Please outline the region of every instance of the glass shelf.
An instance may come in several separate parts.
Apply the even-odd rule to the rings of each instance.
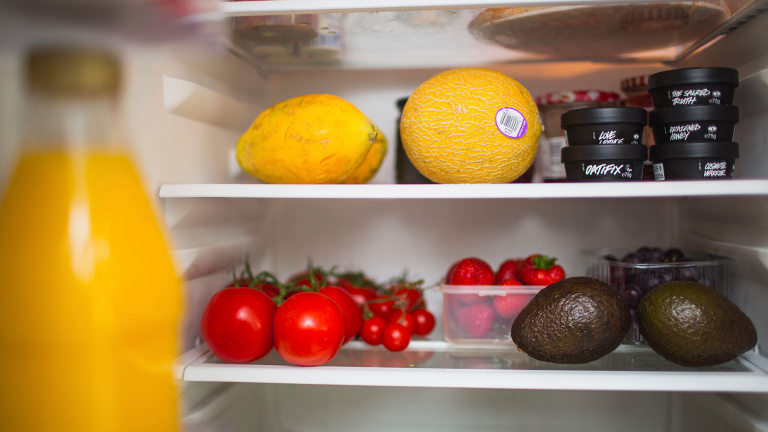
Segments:
[[[528,1],[517,5],[513,2],[497,0],[430,0],[402,1],[293,0],[289,3],[278,0],[260,1],[229,1],[222,4],[220,13],[229,21],[232,49],[255,62],[267,72],[323,67],[351,69],[445,68],[472,65],[550,61],[671,62],[679,60],[743,22],[766,6],[765,0],[718,0],[669,2],[627,1],[605,2],[592,0],[572,1]]]
[[[181,369],[180,376],[186,382],[231,382],[332,385],[352,386],[469,388],[565,390],[720,392],[768,392],[768,374],[754,363],[760,361],[756,354],[750,353],[733,361],[716,366],[703,368],[690,368],[679,366],[667,361],[645,346],[622,345],[614,352],[594,362],[574,365],[548,363],[535,360],[509,346],[458,347],[439,341],[413,341],[406,351],[394,353],[355,340],[343,348],[330,363],[317,367],[297,367],[286,364],[274,350],[266,357],[256,362],[247,364],[234,364],[222,363],[211,353],[186,357],[194,359]]]

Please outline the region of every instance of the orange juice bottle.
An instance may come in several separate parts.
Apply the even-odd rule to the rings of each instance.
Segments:
[[[104,52],[46,47],[30,53],[27,63],[28,106],[25,112],[24,138],[16,167],[2,193],[0,204],[0,369],[0,431],[167,432],[178,430],[178,394],[172,368],[178,349],[179,322],[182,305],[180,278],[173,264],[164,233],[127,149],[114,137],[119,69],[117,59]]]

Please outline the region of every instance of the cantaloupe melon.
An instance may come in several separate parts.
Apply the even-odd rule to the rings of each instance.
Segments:
[[[415,167],[426,177],[438,183],[504,183],[513,181],[523,174],[532,164],[536,154],[541,127],[537,105],[525,87],[509,76],[492,70],[480,68],[460,68],[442,72],[422,83],[409,98],[403,110],[400,126],[400,133],[404,149]]]

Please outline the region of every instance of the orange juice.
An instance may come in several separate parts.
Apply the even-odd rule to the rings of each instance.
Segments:
[[[23,153],[0,203],[0,371],[0,431],[146,432],[178,430],[177,390],[171,368],[178,349],[178,324],[182,305],[180,279],[174,267],[163,230],[128,154],[105,149],[71,151],[46,149]]]

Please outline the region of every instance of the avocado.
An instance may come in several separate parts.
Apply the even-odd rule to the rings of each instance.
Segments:
[[[755,346],[757,339],[756,328],[750,319],[730,300],[712,288],[695,282],[685,281],[673,281],[659,285],[646,294],[641,301],[638,308],[638,322],[640,331],[651,348],[666,359],[684,366],[711,366],[729,361]]]
[[[614,350],[622,341],[630,326],[630,314],[627,306],[620,297],[609,285],[596,279],[587,277],[570,277],[554,283],[541,290],[520,313],[513,323],[511,330],[511,336],[518,349],[525,352],[534,359],[557,363],[585,363],[596,360]]]

